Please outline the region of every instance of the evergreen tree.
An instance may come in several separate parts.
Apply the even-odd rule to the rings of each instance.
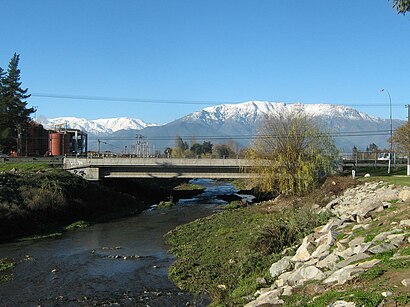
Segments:
[[[9,63],[6,75],[3,74],[1,85],[0,120],[0,151],[5,152],[9,152],[13,150],[19,151],[21,148],[21,139],[30,119],[30,115],[34,112],[34,108],[27,108],[27,104],[26,99],[30,97],[28,90],[21,87],[22,82],[20,82],[19,55],[15,53]]]

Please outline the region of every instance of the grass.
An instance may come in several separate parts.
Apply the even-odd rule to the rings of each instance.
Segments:
[[[215,304],[240,305],[245,303],[243,297],[254,293],[259,286],[255,280],[259,277],[264,277],[269,281],[269,268],[273,262],[279,260],[282,256],[275,253],[286,247],[292,246],[319,225],[323,224],[328,217],[317,214],[307,208],[288,208],[269,214],[263,213],[252,207],[227,210],[209,217],[197,220],[188,224],[180,226],[166,235],[166,242],[171,245],[171,252],[179,259],[169,268],[169,275],[180,288],[197,294],[205,292],[209,294]]]
[[[53,238],[58,238],[62,236],[62,232],[53,232],[55,233],[51,233],[43,235],[37,235],[21,238],[17,241],[24,241],[39,240]]]
[[[47,164],[43,164],[25,163],[0,163],[0,172],[7,172],[12,170],[21,171],[19,172],[34,171],[43,171],[51,169],[54,169],[54,167]]]
[[[72,230],[80,228],[80,229],[85,228],[90,226],[91,225],[87,222],[82,220],[75,222],[69,225],[64,228],[66,230]]]
[[[13,278],[13,274],[9,273],[9,270],[15,266],[16,264],[16,263],[6,258],[0,258],[0,283],[3,282],[5,282],[10,280]]]
[[[157,209],[165,209],[173,207],[176,204],[172,201],[162,201],[158,204]]]
[[[173,190],[193,191],[202,191],[206,188],[205,187],[197,184],[187,183],[183,183],[173,188]]]
[[[226,210],[230,210],[242,208],[246,206],[246,203],[245,203],[241,201],[233,201],[229,203],[230,204],[224,206],[223,209]]]

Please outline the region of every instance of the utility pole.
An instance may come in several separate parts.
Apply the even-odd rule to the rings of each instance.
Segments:
[[[407,176],[410,176],[410,152],[408,152],[407,155]],[[408,123],[410,123],[410,104],[407,104],[406,107],[408,111],[408,115],[407,120],[408,118]]]

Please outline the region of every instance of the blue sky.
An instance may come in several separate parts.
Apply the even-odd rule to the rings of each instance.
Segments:
[[[410,103],[410,15],[397,15],[388,0],[311,0],[121,0],[56,1],[52,0],[1,0],[0,37],[0,66],[5,69],[14,52],[20,54],[23,85],[33,94],[50,94],[74,96],[115,97],[131,98],[150,102],[100,101],[31,97],[28,104],[38,107],[38,114],[48,117],[73,116],[91,119],[123,116],[140,118],[149,122],[165,123],[202,108],[221,102],[240,102],[255,100],[312,103],[328,103],[350,105],[369,114],[389,118],[389,98],[379,89],[386,88],[391,93],[394,118],[406,119],[407,112],[404,106]],[[200,104],[175,104],[182,101],[202,102]],[[167,103],[154,103],[164,99]]]

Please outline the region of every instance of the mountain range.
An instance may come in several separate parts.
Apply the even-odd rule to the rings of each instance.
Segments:
[[[235,142],[239,148],[248,146],[252,138],[257,132],[264,119],[269,115],[276,115],[288,112],[302,111],[311,116],[322,127],[335,136],[335,142],[339,149],[350,153],[353,146],[364,150],[369,144],[374,143],[380,148],[387,148],[390,128],[390,120],[372,116],[347,106],[326,104],[305,104],[297,103],[291,104],[253,101],[236,104],[224,104],[206,108],[190,114],[169,123],[161,125],[147,123],[139,119],[124,118],[117,118],[90,120],[71,117],[63,117],[51,119],[44,119],[40,121],[47,129],[52,129],[57,125],[65,125],[71,128],[83,130],[89,134],[89,149],[96,149],[97,139],[103,140],[107,147],[103,150],[119,151],[125,147],[136,143],[136,134],[144,136],[152,147],[162,152],[167,147],[173,147],[175,143],[175,137],[179,135],[190,144],[194,141],[201,143],[206,140],[215,143],[225,143],[230,140]],[[393,120],[393,127],[397,127],[405,122],[400,120]]]

